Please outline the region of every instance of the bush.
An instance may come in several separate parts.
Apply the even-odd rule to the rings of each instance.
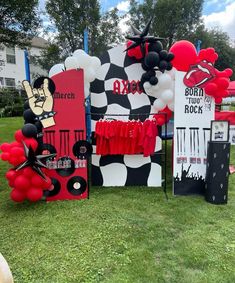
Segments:
[[[25,92],[22,91],[21,93],[14,89],[0,89],[0,115],[3,117],[7,117],[22,116],[23,112],[23,108],[24,102],[26,97]]]

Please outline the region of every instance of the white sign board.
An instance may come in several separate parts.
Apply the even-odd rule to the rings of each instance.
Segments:
[[[177,71],[176,73],[175,86],[175,99],[174,122],[174,166],[173,173],[174,181],[173,192],[175,195],[202,194],[204,190],[204,182],[206,170],[207,143],[210,137],[210,128],[211,122],[214,118],[215,105],[212,97],[205,95],[203,89],[195,87],[191,88],[184,86],[183,79],[186,73]]]

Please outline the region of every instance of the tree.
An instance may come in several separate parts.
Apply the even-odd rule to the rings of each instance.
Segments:
[[[57,44],[50,43],[47,48],[41,51],[40,56],[34,56],[29,59],[31,59],[31,63],[35,63],[37,65],[41,66],[42,69],[49,71],[52,66],[58,63],[63,62],[65,58],[61,55],[62,51]]]
[[[121,29],[120,31],[119,24],[120,18],[118,14],[118,10],[119,9],[115,8],[111,10],[102,15],[98,26],[98,32],[95,39],[94,44],[94,53],[93,55],[97,56],[101,55],[104,51],[114,46],[114,45],[124,41],[124,34],[123,36]]]
[[[228,68],[235,70],[235,48],[232,47],[230,43],[230,39],[227,33],[222,31],[218,28],[214,28],[210,30],[206,29],[202,24],[195,32],[190,35],[187,39],[194,43],[198,40],[201,40],[201,48],[204,48],[213,47],[217,53],[218,53],[219,57],[214,66],[220,70],[222,70]],[[235,72],[232,77],[233,81],[235,78]]]
[[[36,35],[38,28],[40,25],[39,14],[37,9],[38,5],[38,0],[30,0],[32,1],[24,0],[5,0],[1,1],[0,10],[0,43],[3,43],[7,45],[13,45],[24,46],[29,44],[29,39]]]
[[[153,15],[153,19],[150,31],[153,35],[164,37],[168,39],[169,47],[174,41],[186,38],[190,33],[198,27],[201,23],[200,19],[202,10],[203,0],[186,0],[188,1],[180,0],[144,0],[142,4],[138,4],[136,0],[130,0],[130,9],[131,21],[134,25],[137,24],[137,27],[142,28]]]
[[[46,3],[46,10],[49,15],[51,20],[55,27],[55,31],[57,34],[56,38],[58,45],[62,47],[65,51],[68,54],[73,52],[77,49],[83,47],[83,31],[87,26],[89,30],[90,40],[90,47],[92,52],[95,45],[93,41],[96,36],[97,32],[97,26],[100,19],[100,15],[99,10],[100,8],[98,0],[48,0]]]
[[[78,0],[48,0],[46,8],[51,20],[51,26],[47,30],[47,35],[54,29],[55,36],[48,47],[48,48],[41,52],[41,56],[35,59],[38,64],[44,69],[49,70],[53,65],[62,61],[75,50],[83,47],[83,41],[84,29],[87,27],[89,31],[89,53],[94,56],[100,56],[103,52],[121,41],[124,41],[124,37],[118,25],[120,20],[117,7],[108,11],[102,15],[100,13],[98,1],[88,0],[90,1]]]

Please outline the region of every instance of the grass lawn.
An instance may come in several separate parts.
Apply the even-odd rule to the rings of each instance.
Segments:
[[[161,189],[142,187],[108,188],[91,187],[90,200],[75,201],[41,202],[34,204],[25,203],[21,204],[13,203],[9,197],[10,190],[7,186],[4,177],[7,167],[6,163],[0,162],[0,251],[7,260],[11,268],[16,283],[72,283],[83,282],[140,283],[163,282],[176,283],[235,282],[235,174],[230,177],[229,192],[229,201],[227,205],[216,206],[205,202],[203,198],[198,196],[176,197],[171,196],[170,174],[168,178],[168,190],[169,199],[167,202]],[[21,127],[23,123],[21,118],[0,119],[0,143],[13,140],[13,132]],[[233,147],[231,163],[235,164],[235,151]],[[168,167],[170,172],[170,160],[168,160]]]

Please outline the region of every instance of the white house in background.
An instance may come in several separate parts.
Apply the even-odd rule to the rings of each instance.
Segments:
[[[24,50],[16,46],[14,47],[7,47],[2,44],[0,46],[0,87],[8,87],[21,88],[21,82],[26,79],[25,61],[25,57]],[[40,56],[40,52],[46,47],[47,41],[42,38],[36,37],[32,39],[31,46],[29,49],[29,56]],[[47,75],[47,71],[44,70],[39,66],[32,64],[29,60],[30,64],[30,72],[31,80],[38,76]]]

